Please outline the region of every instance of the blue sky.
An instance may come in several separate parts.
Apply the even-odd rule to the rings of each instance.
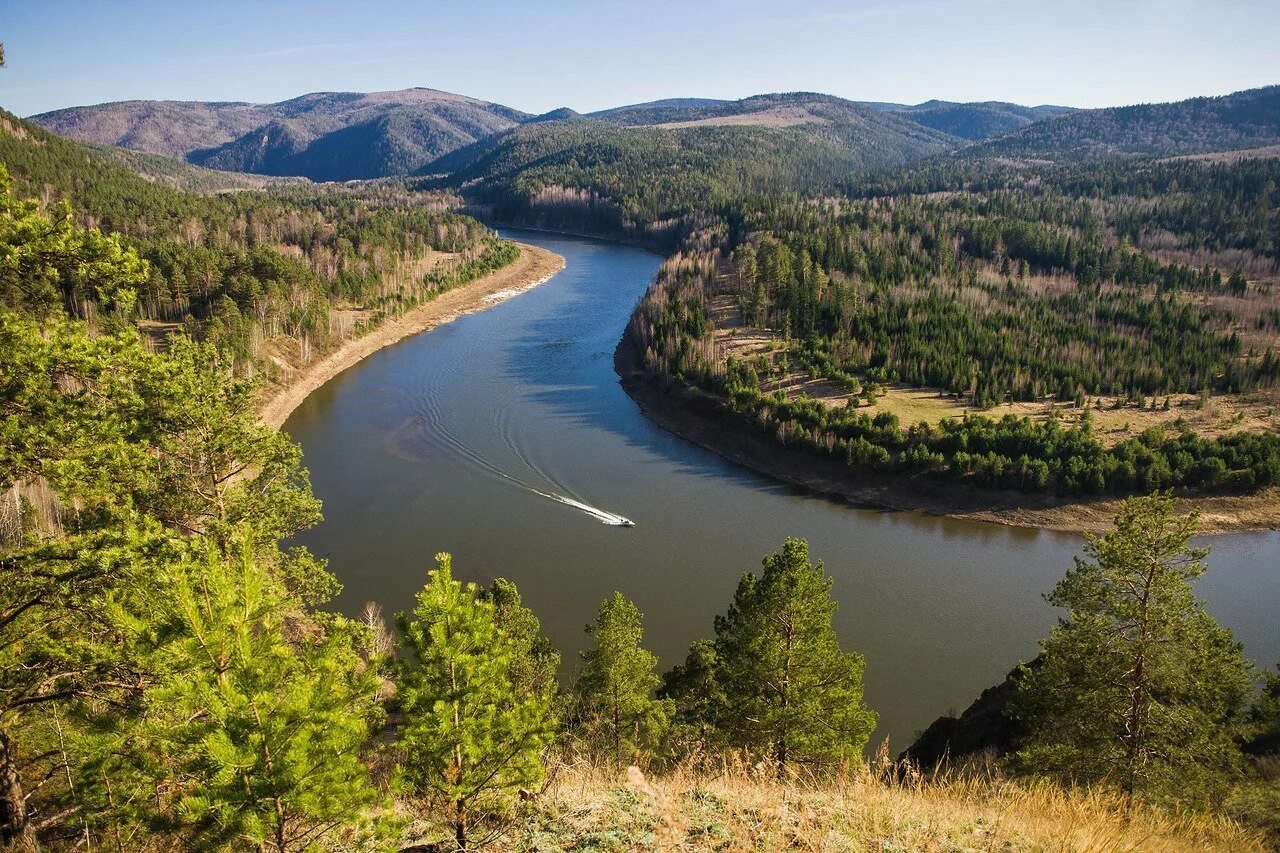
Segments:
[[[566,105],[582,111],[663,97],[690,96],[733,98],[761,92],[816,90],[854,99],[914,102],[933,98],[1099,106],[1176,99],[1280,83],[1280,1],[1126,0],[1042,3],[1011,0],[826,2],[553,0],[453,0],[446,2],[395,0],[0,0],[0,33],[10,66],[0,70],[0,105],[22,116],[63,106],[129,99],[274,101],[317,90],[371,91],[420,85],[459,92],[536,113]]]

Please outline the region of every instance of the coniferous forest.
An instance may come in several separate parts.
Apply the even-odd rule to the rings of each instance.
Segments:
[[[961,849],[967,841],[1044,850],[1064,825],[1086,825],[1101,845],[1260,849],[1280,842],[1280,672],[1254,664],[1196,593],[1212,562],[1191,498],[1265,495],[1279,485],[1280,159],[1267,152],[1218,156],[1269,142],[1272,89],[1200,103],[1022,117],[1010,134],[975,144],[895,112],[810,94],[654,107],[657,118],[501,115],[501,127],[410,171],[342,185],[217,175],[154,154],[106,154],[0,112],[0,788],[0,848],[7,850],[370,850],[750,848]],[[741,432],[903,481],[1082,501],[1114,496],[1117,512],[1046,596],[1059,619],[1006,684],[999,749],[931,762],[876,750],[877,713],[863,694],[869,659],[836,635],[834,578],[849,555],[812,553],[805,538],[788,537],[750,566],[679,662],[664,668],[645,638],[653,623],[621,589],[598,604],[576,660],[566,660],[512,581],[467,582],[466,554],[437,553],[403,612],[338,613],[339,578],[294,537],[323,518],[297,443],[258,420],[264,390],[390,319],[515,262],[523,251],[471,215],[639,242],[668,254],[624,333],[641,381]],[[626,786],[603,807],[554,799],[553,783],[598,789],[623,774]],[[941,415],[910,421],[893,409],[906,393],[925,391]],[[810,121],[753,125],[741,117],[772,109],[807,110]],[[1205,430],[1197,414],[1218,404],[1239,415]],[[994,800],[1013,829],[970,817]],[[985,128],[991,108],[947,125]],[[673,841],[672,813],[696,815]]]

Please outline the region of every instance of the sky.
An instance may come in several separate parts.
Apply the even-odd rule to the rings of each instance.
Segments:
[[[962,101],[993,100],[1088,107],[1175,100],[1280,83],[1280,1],[1104,0],[1041,2],[1026,0],[869,0],[865,2],[761,2],[757,0],[564,0],[307,0],[0,0],[0,36],[9,66],[0,69],[0,106],[22,116],[67,106],[133,99],[276,101],[313,91],[372,91],[422,86],[456,92],[536,113],[563,106],[585,111],[667,97],[737,98],[765,92],[816,90],[852,99],[915,103],[933,98]]]

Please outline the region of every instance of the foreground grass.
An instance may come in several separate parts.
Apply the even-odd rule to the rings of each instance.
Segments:
[[[1202,815],[1170,815],[1139,807],[1127,812],[1115,796],[1089,791],[1066,791],[1048,784],[1022,784],[974,772],[934,783],[910,782],[891,784],[866,771],[831,780],[798,779],[784,783],[748,767],[726,767],[710,771],[685,768],[647,778],[632,768],[629,775],[597,767],[561,765],[553,772],[548,786],[494,844],[498,849],[552,851],[710,850],[1023,851],[1245,851],[1266,849],[1260,837],[1225,819]],[[437,828],[417,827],[430,837]]]

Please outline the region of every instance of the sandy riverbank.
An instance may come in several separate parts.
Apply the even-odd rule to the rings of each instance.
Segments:
[[[1108,531],[1121,502],[1117,499],[1067,500],[1054,496],[990,490],[941,482],[923,477],[852,468],[838,460],[782,444],[764,433],[740,427],[726,416],[716,399],[704,392],[685,389],[670,390],[636,368],[636,359],[627,337],[615,353],[615,364],[624,388],[646,416],[662,428],[728,460],[786,484],[857,506],[898,511],[914,511],[960,519],[1076,533]],[[1273,487],[1253,495],[1185,498],[1179,502],[1187,509],[1201,512],[1200,532],[1207,534],[1280,529],[1280,488]]]
[[[269,394],[260,407],[260,420],[277,430],[306,398],[330,379],[377,351],[412,335],[452,321],[461,316],[483,310],[547,281],[564,267],[564,258],[543,248],[519,243],[522,251],[519,258],[509,265],[474,282],[443,293],[434,300],[386,322],[363,336],[350,340],[321,360],[307,366],[289,381]]]

